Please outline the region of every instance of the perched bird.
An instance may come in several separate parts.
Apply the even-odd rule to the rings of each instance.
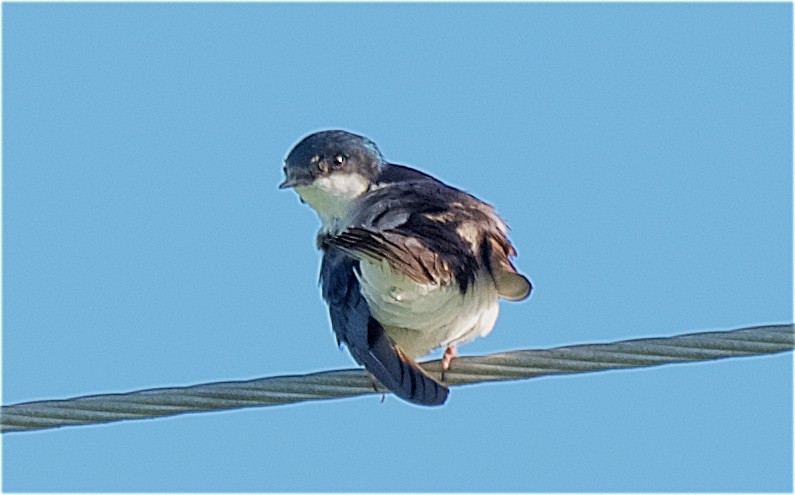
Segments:
[[[295,145],[285,159],[285,178],[279,188],[294,188],[302,202],[308,203],[319,215],[321,224],[316,243],[323,252],[320,275],[323,297],[329,305],[331,323],[339,343],[345,343],[355,360],[382,384],[403,399],[421,405],[439,405],[445,402],[449,390],[419,368],[414,359],[444,346],[443,369],[448,369],[458,344],[489,334],[496,322],[499,299],[522,300],[531,293],[531,281],[517,272],[510,258],[517,253],[507,237],[507,227],[491,205],[415,169],[386,162],[376,145],[365,137],[340,130],[327,130],[308,135]]]

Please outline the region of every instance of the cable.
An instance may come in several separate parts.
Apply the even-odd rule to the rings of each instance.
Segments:
[[[366,373],[359,368],[299,375],[270,377],[246,381],[219,382],[182,387],[152,389],[120,394],[93,395],[61,400],[47,400],[3,406],[0,415],[0,431],[7,432],[43,429],[65,426],[150,418],[186,413],[283,404],[379,393]],[[793,324],[782,324],[755,327],[721,332],[694,333],[670,337],[630,340],[604,344],[577,345],[541,350],[521,350],[481,356],[460,356],[453,360],[451,369],[445,373],[445,381],[451,385],[503,380],[512,380],[542,376],[650,366],[665,364],[777,353],[793,350]],[[437,378],[441,370],[440,360],[434,360],[421,365]]]

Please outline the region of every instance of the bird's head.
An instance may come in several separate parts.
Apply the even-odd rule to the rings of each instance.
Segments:
[[[294,188],[303,201],[313,207],[324,220],[335,217],[341,217],[350,202],[368,190],[370,186],[379,174],[384,164],[384,159],[375,144],[367,138],[341,130],[328,130],[311,134],[296,144],[288,154],[284,166],[285,179],[278,188]]]

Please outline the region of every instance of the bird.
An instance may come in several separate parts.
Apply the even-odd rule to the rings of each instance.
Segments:
[[[284,161],[282,189],[291,188],[318,214],[321,224],[315,241],[322,254],[320,269],[321,295],[328,305],[331,324],[338,346],[345,345],[356,362],[381,384],[403,400],[420,406],[437,406],[446,403],[449,388],[422,370],[415,360],[438,348],[444,348],[442,370],[450,370],[458,345],[490,333],[497,319],[500,299],[518,301],[529,297],[533,287],[528,277],[518,272],[511,259],[518,254],[507,236],[508,228],[492,205],[415,168],[387,161],[375,143],[366,137],[345,130],[333,129],[310,133],[291,148]]]

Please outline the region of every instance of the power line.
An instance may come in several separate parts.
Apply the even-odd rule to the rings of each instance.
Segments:
[[[191,386],[143,390],[120,394],[93,395],[60,400],[37,401],[3,406],[0,415],[0,430],[4,432],[38,430],[63,426],[111,422],[130,419],[142,419],[196,412],[275,405],[387,392],[376,391],[368,375],[360,368],[299,375],[269,377],[246,381],[218,382]],[[587,344],[540,350],[521,350],[481,356],[462,356],[454,359],[451,370],[445,372],[445,381],[451,385],[522,379],[532,377],[651,366],[666,364],[778,353],[792,350],[795,343],[792,323],[752,327],[729,331],[693,333],[670,337],[630,340],[604,344]],[[441,371],[440,360],[422,363],[423,368],[438,378]]]

